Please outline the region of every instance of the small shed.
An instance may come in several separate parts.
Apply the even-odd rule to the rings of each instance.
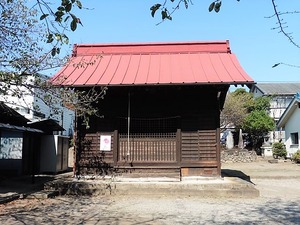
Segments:
[[[58,135],[57,133],[60,131],[64,131],[64,129],[60,124],[59,126],[58,121],[52,119],[45,119],[38,121],[28,123],[31,127],[42,130],[45,134],[41,136],[40,145],[40,157],[39,155],[40,160],[39,173],[56,173],[66,171],[69,169],[68,164],[68,154],[70,138],[68,136]]]
[[[12,108],[8,107],[5,103],[0,101],[0,174],[7,176],[8,175],[26,175],[44,172],[60,172],[68,169],[67,160],[68,156],[69,138],[64,136],[53,135],[53,131],[60,131],[64,129],[54,120],[48,119],[36,122],[31,122]]]
[[[230,85],[246,85],[250,87],[255,81],[243,70],[236,57],[230,50],[229,41],[219,41],[217,42],[197,42],[151,43],[107,44],[87,44],[75,45],[72,56],[66,65],[54,76],[53,81],[56,85],[70,86],[82,90],[96,89],[104,86],[108,87],[106,95],[97,105],[101,117],[93,116],[89,118],[89,126],[82,125],[82,118],[77,118],[77,128],[75,158],[75,167],[76,175],[97,175],[114,171],[123,172],[123,176],[144,177],[152,176],[161,177],[172,177],[176,179],[182,179],[189,176],[220,176],[221,172],[220,153],[220,114]]]
[[[12,175],[31,174],[36,171],[37,165],[37,161],[38,153],[39,149],[35,149],[35,146],[39,145],[41,136],[43,132],[41,130],[29,127],[27,124],[28,120],[13,109],[7,106],[4,102],[0,102],[0,174],[5,175]]]

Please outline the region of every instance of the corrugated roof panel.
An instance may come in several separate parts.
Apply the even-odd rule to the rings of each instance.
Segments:
[[[231,72],[231,76],[233,80],[238,82],[245,81],[249,82],[253,81],[251,77],[248,76],[248,75],[241,66],[239,62],[238,61],[237,56],[236,58],[235,54],[231,54],[231,55],[227,57],[229,57],[232,63],[229,63],[228,61],[229,69],[231,65],[235,67],[233,68],[236,68],[236,70],[232,70]]]
[[[226,73],[225,72],[223,73],[227,74],[222,77],[224,82],[234,82],[236,81],[234,77],[233,76],[234,74],[239,73],[239,71],[236,67],[234,63],[232,62],[231,57],[233,55],[227,55],[225,56],[219,55],[219,58],[223,66],[226,71]]]
[[[90,77],[85,84],[86,85],[94,85],[100,83],[100,81],[102,78],[110,63],[111,57],[113,56],[109,55],[104,55],[106,56],[100,56],[102,57],[97,56],[97,60],[95,64],[96,67],[93,73]],[[84,75],[83,76],[84,78]]]
[[[71,58],[71,60],[58,72],[59,76],[56,76],[54,80],[54,83],[60,84],[61,83],[65,85],[74,85],[74,82],[78,79],[79,73],[77,73],[78,69],[78,65],[81,60],[83,60],[84,57],[74,57],[76,58]]]
[[[151,55],[139,55],[140,59],[139,61],[138,68],[135,79],[135,84],[147,84],[148,82],[148,78],[150,71]],[[129,83],[132,84],[134,83]]]
[[[180,68],[175,69],[178,71],[180,71],[180,74],[181,82],[176,82],[179,83],[191,83],[196,82],[195,75],[194,77],[194,72],[192,66],[190,55],[191,54],[180,54],[179,62],[177,62],[178,66],[180,65]]]
[[[97,64],[97,61],[96,61],[94,56],[85,56],[82,61],[78,62],[78,65],[74,64],[75,67],[77,67],[76,72],[76,73],[81,74],[81,75],[77,77],[77,80],[75,77],[73,78],[74,82],[79,83],[85,84],[90,78],[92,76],[95,69],[95,65]],[[75,72],[74,70],[73,74]]]
[[[130,76],[128,77],[134,76],[134,74],[128,74],[127,71],[130,64],[130,61],[131,55],[121,55],[120,58],[120,60],[116,70],[114,76],[112,77],[111,84],[123,84],[123,82],[126,76]]]
[[[187,68],[191,68],[192,73],[188,75],[188,74],[185,73],[185,78],[189,78],[186,81],[186,83],[190,82],[194,83],[198,83],[207,82],[206,73],[206,72],[203,68],[202,64],[199,60],[199,55],[197,54],[189,54],[187,57],[189,62],[190,63],[186,65]]]
[[[129,60],[128,62],[128,66],[123,80],[122,83],[133,84],[136,82],[136,79],[139,66],[140,62],[140,55],[131,55]]]
[[[120,44],[94,45],[75,45],[73,56],[68,64],[60,71],[52,79],[55,84],[79,86],[86,85],[92,86],[97,85],[140,85],[163,84],[176,84],[217,83],[240,84],[255,83],[250,76],[243,70],[234,54],[231,54],[228,41],[222,42],[166,43]]]
[[[168,54],[163,54],[161,55],[160,56],[160,64],[159,83],[161,84],[165,84],[172,83],[172,75],[171,60],[171,56]]]
[[[120,63],[121,57],[120,55],[112,55],[106,70],[105,71],[101,77],[98,83],[101,84],[111,84],[111,82],[113,78],[114,77]]]
[[[180,83],[184,83],[183,75],[182,64],[187,63],[189,63],[185,60],[183,59],[186,58],[181,56],[183,55],[179,54],[172,54],[170,57],[170,65],[172,73],[171,76],[171,82],[176,84]]]
[[[213,83],[220,82],[220,80],[217,73],[216,72],[214,65],[212,62],[211,57],[210,59],[210,54],[199,54],[198,57],[199,57],[199,61],[203,69],[204,72],[205,70],[205,77],[203,77],[203,82]],[[200,70],[197,71],[197,77],[195,78],[201,77],[202,74]]]
[[[230,77],[230,72],[229,72],[231,68],[227,68],[226,66],[228,62],[228,60],[226,64],[225,62],[226,56],[222,56],[221,54],[211,54],[210,57],[213,62],[213,63],[215,66],[215,71],[216,71],[220,81],[223,82],[229,82],[233,80],[231,76]]]
[[[223,64],[220,58],[221,58],[220,54],[216,53],[217,54],[209,54],[209,56],[211,63],[213,69],[214,69],[216,80],[216,82],[222,82],[226,81],[227,77],[227,72],[223,65]]]
[[[145,69],[148,69],[147,84],[157,84],[159,83],[161,74],[160,75],[161,69],[161,61],[160,59],[161,55],[150,55],[150,63],[148,68],[141,68],[142,71],[141,72],[145,74],[147,74],[147,70],[146,72]]]

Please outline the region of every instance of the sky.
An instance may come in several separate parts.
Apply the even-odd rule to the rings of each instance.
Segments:
[[[242,67],[256,82],[300,82],[300,49],[291,44],[284,35],[274,28],[278,26],[275,17],[269,18],[274,12],[271,0],[239,0],[223,0],[220,13],[208,12],[208,7],[213,0],[192,0],[193,4],[187,9],[183,6],[172,15],[172,21],[166,21],[157,25],[161,21],[160,12],[153,19],[150,14],[150,7],[156,3],[161,3],[165,0],[111,0],[107,1],[101,0],[81,0],[84,7],[89,9],[77,10],[73,12],[81,19],[83,26],[79,26],[75,32],[69,32],[70,44],[113,43],[154,42],[210,41],[229,40],[232,52],[236,55]],[[300,43],[300,13],[295,13],[282,16],[287,32],[291,32],[295,42]],[[278,11],[282,12],[300,10],[299,0],[277,0]],[[272,68],[275,63],[285,63],[293,66],[282,65]],[[69,55],[70,52],[63,52]]]

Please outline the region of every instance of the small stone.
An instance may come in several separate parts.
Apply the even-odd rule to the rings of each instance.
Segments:
[[[272,159],[267,161],[270,163],[278,163],[278,159]]]

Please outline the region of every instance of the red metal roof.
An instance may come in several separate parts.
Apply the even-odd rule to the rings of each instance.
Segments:
[[[92,86],[96,85],[115,86],[121,85],[182,84],[202,84],[213,83],[217,84],[221,83],[232,84],[250,84],[254,83],[253,79],[245,72],[239,63],[235,55],[231,53],[228,41],[220,41],[218,42],[190,42],[168,43],[148,43],[126,44],[109,44],[75,45],[72,56],[67,64],[54,76],[52,80],[55,84],[71,86]]]

